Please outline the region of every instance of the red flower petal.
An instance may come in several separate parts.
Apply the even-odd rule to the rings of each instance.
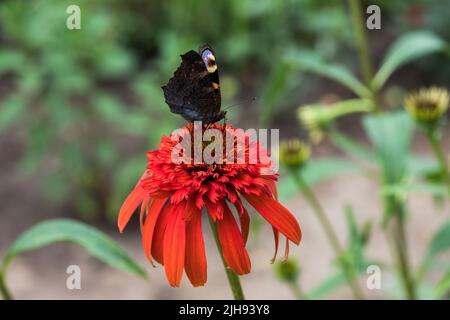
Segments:
[[[264,178],[265,183],[275,198],[276,199],[278,200],[278,194],[275,182],[274,180]]]
[[[271,260],[271,263],[273,263],[275,262],[278,251],[279,241],[279,231],[273,227],[272,226],[274,237],[275,247],[275,251],[273,256]]]
[[[283,259],[283,261],[287,261],[289,256],[289,242],[287,238],[286,240],[285,249],[285,253]]]
[[[131,217],[136,209],[142,202],[146,196],[147,193],[148,192],[138,185],[133,190],[128,196],[124,202],[120,210],[118,220],[118,227],[121,233],[123,231]]]
[[[196,208],[196,212],[190,214],[191,218],[186,225],[186,247],[185,270],[188,277],[193,286],[203,286],[207,280],[207,265],[201,221],[202,216],[200,210]]]
[[[143,201],[141,205],[139,221],[140,221],[140,226],[141,236],[143,232],[144,223],[144,220],[147,208],[151,205],[153,199],[149,197],[146,197]]]
[[[152,257],[160,264],[164,265],[163,255],[164,251],[163,249],[164,241],[164,236],[172,211],[176,209],[174,205],[167,203],[164,207],[160,213],[158,218],[156,222],[156,225],[154,229],[152,242],[151,249],[150,247]]]
[[[268,222],[280,232],[284,235],[290,240],[299,245],[301,238],[301,232],[300,227],[297,221],[293,215],[284,207],[277,201],[271,197],[266,196],[262,196],[258,197],[253,195],[243,194],[246,199]]]
[[[185,259],[186,241],[186,226],[185,221],[183,218],[183,210],[179,207],[173,211],[169,216],[166,229],[164,235],[164,251],[163,258],[166,276],[171,286],[178,287],[181,281]]]
[[[223,203],[224,212],[222,220],[216,221],[219,240],[221,245],[224,259],[227,264],[236,274],[241,275],[249,273],[251,268],[251,263],[247,252],[245,248],[244,240],[240,232],[237,224],[231,212],[226,203]]]
[[[240,219],[241,234],[243,235],[245,245],[247,242],[249,233],[250,219],[248,212],[243,205],[241,199],[237,197],[233,203],[237,211],[238,215]]]
[[[221,220],[222,218],[224,209],[222,207],[222,203],[220,202],[216,203],[212,203],[209,201],[206,202],[206,207],[210,215],[214,222],[216,222],[216,220]]]
[[[239,215],[240,221],[241,231],[244,241],[245,245],[247,243],[249,232],[250,221],[250,217],[246,209],[244,207],[243,210],[242,214]]]
[[[185,205],[185,208],[183,216],[186,221],[188,221],[192,218],[194,214],[201,214],[201,210],[200,209],[196,207],[195,202],[191,201],[187,201]]]
[[[156,223],[160,214],[161,210],[168,199],[154,199],[149,207],[147,216],[144,225],[142,229],[142,245],[145,253],[148,260],[152,263],[151,254],[153,236],[155,228]]]

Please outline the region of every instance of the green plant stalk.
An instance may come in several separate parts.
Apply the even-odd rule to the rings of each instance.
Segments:
[[[386,213],[392,217],[391,225],[388,231],[389,236],[393,245],[392,246],[393,254],[396,260],[396,263],[399,270],[402,282],[407,298],[411,300],[415,300],[417,299],[415,278],[412,276],[409,260],[405,229],[405,218],[404,206],[402,202],[394,197],[390,196],[384,199],[388,202],[386,207],[390,211]]]
[[[371,93],[371,98],[374,102],[374,109],[377,113],[379,111],[378,94],[374,87],[372,83],[373,76],[374,76],[372,59],[371,57],[367,38],[366,27],[361,13],[362,11],[360,0],[348,0],[352,21],[356,34],[356,42],[359,58],[361,68],[365,84],[369,89]]]
[[[235,300],[245,300],[245,298],[243,290],[240,281],[239,277],[227,266],[223,256],[223,254],[219,239],[216,225],[210,216],[208,215],[209,220],[214,236],[215,241],[223,263],[224,267],[232,293],[233,296]]]
[[[372,112],[375,108],[371,105],[366,104],[368,103],[349,104],[345,105],[344,104],[336,103],[333,108],[326,108],[325,117],[322,117],[326,120],[323,122],[331,122],[337,119],[337,118],[345,116],[354,113]],[[365,100],[372,102],[372,100],[368,99]]]
[[[315,195],[303,179],[300,173],[295,170],[290,170],[298,187],[305,197],[319,221],[338,259],[343,270],[349,285],[355,298],[361,300],[365,299],[364,294],[357,280],[357,274],[351,264],[346,259],[342,259],[345,253],[335,232],[323,208]]]
[[[430,143],[436,158],[438,160],[442,176],[445,180],[447,187],[448,196],[450,197],[450,174],[447,161],[439,138],[439,132],[435,129],[431,128],[426,130],[426,135]]]
[[[308,300],[308,296],[307,295],[303,290],[298,282],[294,280],[295,281],[291,281],[288,283],[291,290],[296,299],[301,300]]]
[[[5,275],[4,271],[0,271],[0,292],[4,300],[13,300],[13,297],[8,288],[5,281]]]

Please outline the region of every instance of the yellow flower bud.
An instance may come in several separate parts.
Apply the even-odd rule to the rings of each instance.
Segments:
[[[302,166],[309,158],[311,154],[311,150],[308,144],[304,143],[299,139],[294,138],[289,140],[282,141],[280,144],[279,154],[280,162],[285,165],[289,167],[297,168]]]
[[[447,110],[449,103],[449,92],[443,88],[432,87],[427,89],[422,89],[409,95],[405,99],[404,104],[407,111],[420,123],[427,126],[433,126],[437,124]]]

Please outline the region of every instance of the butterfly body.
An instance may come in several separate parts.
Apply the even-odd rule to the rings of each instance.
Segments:
[[[191,50],[181,56],[182,62],[172,77],[166,85],[162,87],[164,94],[166,103],[169,105],[171,112],[179,114],[188,121],[201,121],[206,124],[213,123],[225,118],[225,112],[221,110],[221,102],[220,87],[218,69],[212,49],[205,44],[198,52]]]

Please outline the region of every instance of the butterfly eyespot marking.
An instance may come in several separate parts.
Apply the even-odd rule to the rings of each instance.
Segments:
[[[207,49],[206,49],[201,52],[201,56],[204,63],[209,73],[214,73],[217,69],[217,65],[215,61],[215,57],[211,50]]]

